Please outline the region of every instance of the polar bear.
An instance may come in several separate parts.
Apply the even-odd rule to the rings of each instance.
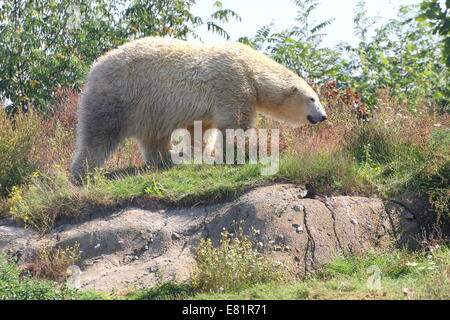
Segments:
[[[105,54],[94,63],[87,78],[87,83],[81,97],[78,112],[76,151],[71,169],[73,175],[79,179],[88,168],[100,167],[121,141],[127,138],[134,138],[138,140],[144,158],[149,165],[169,157],[171,132],[180,128],[191,129],[194,121],[203,120],[203,129],[216,128],[220,130],[231,129],[247,129],[255,127],[257,111],[273,118],[299,125],[308,122],[314,124],[327,120],[327,116],[317,94],[304,80],[288,69],[264,55],[241,43],[229,43],[214,45],[193,44],[182,40],[154,37],[146,37],[125,44]]]

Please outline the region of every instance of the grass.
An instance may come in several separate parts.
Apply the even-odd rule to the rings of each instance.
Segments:
[[[104,188],[105,192],[119,202],[128,199],[141,196],[150,196],[158,199],[162,199],[187,205],[198,203],[213,203],[239,194],[245,186],[262,181],[260,174],[260,167],[251,165],[237,166],[226,165],[225,166],[181,165],[173,168],[167,171],[145,173],[141,176],[137,176],[129,175],[106,184]]]
[[[68,288],[65,286],[61,286],[54,282],[45,280],[37,280],[32,278],[28,275],[23,275],[16,264],[8,260],[4,257],[0,255],[0,300],[56,300],[69,299],[76,296],[76,291]]]
[[[80,221],[84,219],[83,212],[90,207],[104,207],[113,208],[130,204],[134,202],[144,203],[155,200],[184,206],[216,203],[239,196],[246,190],[254,186],[279,181],[312,184],[319,192],[326,193],[357,194],[367,195],[378,194],[385,197],[391,197],[404,191],[413,190],[423,195],[428,195],[440,218],[448,221],[448,156],[442,145],[448,141],[449,132],[438,128],[434,130],[434,134],[440,136],[440,140],[424,147],[410,140],[395,139],[388,128],[381,128],[374,125],[367,125],[359,128],[353,132],[347,144],[331,149],[317,150],[303,154],[283,153],[279,171],[275,176],[261,176],[261,165],[179,165],[165,171],[136,170],[137,174],[117,171],[112,173],[97,171],[88,176],[85,185],[81,187],[74,186],[65,170],[56,165],[45,173],[35,172],[29,179],[29,183],[21,187],[13,187],[7,205],[9,214],[24,221],[41,232],[47,232],[59,221]]]
[[[8,210],[11,215],[24,221],[34,228],[42,232],[48,232],[59,220],[66,221],[81,221],[83,217],[83,208],[96,207],[107,207],[111,208],[129,204],[136,200],[142,202],[155,200],[184,205],[209,204],[225,200],[241,194],[245,188],[263,181],[259,173],[259,167],[250,165],[238,166],[208,166],[184,165],[175,167],[168,171],[154,172],[148,172],[137,175],[126,175],[109,180],[100,172],[92,173],[84,187],[74,186],[65,172],[58,168],[54,168],[53,172],[45,174],[39,173],[32,177],[29,185],[21,188],[15,187],[8,201]]]
[[[276,281],[280,282],[287,278],[289,274],[289,270],[285,265],[271,261],[265,256],[260,251],[262,243],[257,243],[256,238],[260,231],[251,228],[249,234],[245,234],[243,229],[239,226],[239,222],[235,222],[235,230],[232,234],[226,230],[222,231],[218,246],[214,246],[211,239],[200,239],[199,243],[194,249],[194,257],[196,264],[191,278],[191,283],[193,287],[201,291],[218,292],[226,292],[235,291],[253,284],[265,282]]]
[[[387,253],[360,256],[356,255],[340,258],[325,265],[302,281],[286,282],[269,282],[252,284],[238,290],[226,292],[195,292],[193,288],[183,284],[176,284],[172,283],[149,289],[137,291],[127,295],[128,299],[186,299],[209,300],[244,300],[248,299],[289,300],[349,299],[450,299],[450,250],[447,246],[437,249],[432,253],[417,252],[413,253],[399,250],[393,250]],[[380,286],[370,285],[370,279],[377,279],[378,275],[380,280]]]
[[[423,197],[427,197],[440,222],[450,222],[449,180],[450,118],[446,115],[439,115],[426,108],[409,112],[395,98],[386,94],[380,95],[379,108],[363,123],[344,94],[328,94],[326,87],[321,95],[325,105],[334,106],[328,110],[329,120],[323,124],[293,129],[263,118],[259,119],[259,128],[281,128],[280,139],[281,162],[279,172],[273,176],[260,176],[261,166],[244,165],[236,166],[180,165],[165,171],[153,171],[142,169],[142,162],[137,151],[137,145],[130,141],[125,142],[105,165],[105,171],[95,171],[88,177],[84,186],[78,187],[71,183],[68,167],[73,150],[77,101],[77,95],[69,92],[54,114],[46,118],[31,114],[18,116],[15,131],[5,113],[0,114],[0,149],[5,148],[3,165],[0,171],[0,195],[8,195],[0,204],[0,216],[11,216],[24,221],[32,227],[42,232],[48,232],[60,221],[82,221],[90,209],[107,208],[111,209],[132,204],[145,204],[154,200],[185,206],[216,203],[239,196],[246,190],[254,186],[280,181],[312,185],[318,192],[330,194],[377,195],[388,198],[406,191],[412,191]]]
[[[398,249],[393,249],[384,253],[376,253],[364,255],[350,255],[346,257],[339,257],[335,260],[318,268],[304,279],[287,282],[278,280],[262,279],[256,282],[248,282],[243,286],[231,287],[227,290],[211,290],[210,288],[195,286],[190,283],[165,282],[151,288],[130,291],[124,295],[118,295],[113,292],[109,293],[91,290],[83,291],[68,288],[55,282],[35,279],[21,273],[16,264],[0,256],[0,299],[51,300],[55,299],[98,300],[180,300],[184,299],[203,300],[311,300],[334,299],[342,300],[349,299],[396,299],[433,299],[450,300],[450,246],[430,246],[430,251],[410,252]]]

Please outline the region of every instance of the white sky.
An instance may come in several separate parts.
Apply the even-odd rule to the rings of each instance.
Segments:
[[[235,41],[242,36],[248,36],[252,37],[258,29],[267,24],[274,23],[276,30],[280,31],[295,25],[295,18],[297,15],[297,7],[293,4],[291,0],[221,0],[224,8],[232,9],[238,13],[242,19],[240,23],[233,20],[231,23],[223,25],[224,29],[230,34],[231,40]],[[336,20],[322,32],[328,34],[324,39],[324,46],[333,46],[341,41],[345,41],[351,44],[355,44],[356,39],[354,35],[353,24],[354,10],[358,0],[321,0],[319,6],[312,16],[313,20],[317,22],[321,22],[328,19],[334,18]],[[366,0],[366,6],[369,16],[379,16],[382,18],[379,23],[381,23],[395,17],[400,5],[417,4],[422,0]],[[202,17],[206,17],[213,12],[213,0],[197,0],[197,3],[193,9],[194,13]],[[206,30],[206,28],[202,28],[197,31],[205,43],[217,43],[226,41],[225,39]]]

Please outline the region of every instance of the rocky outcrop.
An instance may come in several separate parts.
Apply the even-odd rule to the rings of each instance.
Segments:
[[[162,277],[182,280],[187,278],[194,263],[191,250],[200,237],[210,237],[216,244],[223,229],[233,232],[238,221],[245,231],[253,227],[261,231],[257,240],[263,243],[264,252],[275,260],[283,261],[299,273],[310,270],[315,266],[334,259],[338,255],[348,253],[360,253],[383,250],[395,243],[414,247],[421,228],[417,216],[399,201],[384,201],[377,198],[355,197],[346,196],[306,198],[308,192],[301,186],[286,184],[278,184],[254,189],[231,202],[216,205],[181,208],[148,209],[128,208],[78,224],[60,226],[49,234],[42,236],[32,231],[9,225],[0,225],[0,251],[6,251],[8,255],[16,257],[20,263],[29,262],[37,248],[48,243],[58,246],[69,246],[79,243],[81,254],[78,264],[83,272],[80,279],[81,287],[101,290],[122,289],[129,287],[152,286]]]

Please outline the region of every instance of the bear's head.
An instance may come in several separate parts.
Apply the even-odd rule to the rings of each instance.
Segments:
[[[316,124],[327,120],[327,115],[316,92],[303,80],[299,85],[295,85],[291,87],[283,103],[284,112],[288,122],[295,124],[302,124],[308,122],[312,124]]]
[[[274,99],[267,105],[260,105],[258,109],[262,112],[276,119],[287,122],[294,126],[302,125],[307,123],[316,124],[327,120],[327,115],[316,92],[301,78],[296,77],[290,79],[284,85],[282,89],[278,91],[278,95],[271,94]]]

